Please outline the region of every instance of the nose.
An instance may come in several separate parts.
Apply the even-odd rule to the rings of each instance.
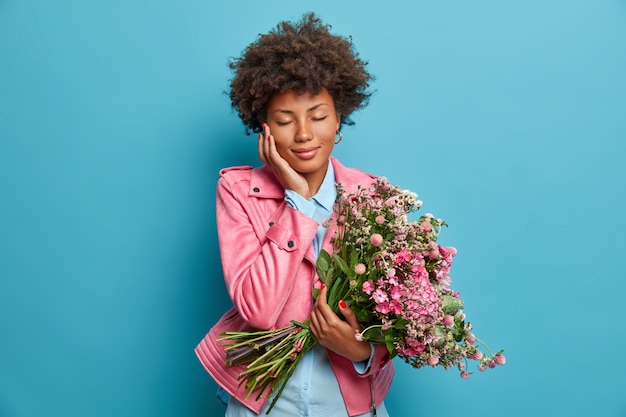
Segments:
[[[309,123],[305,121],[303,121],[297,124],[297,128],[295,134],[295,142],[305,142],[311,140],[313,137],[312,129]]]

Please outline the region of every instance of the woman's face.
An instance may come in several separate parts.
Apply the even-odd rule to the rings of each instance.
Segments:
[[[326,173],[329,157],[334,146],[335,137],[340,125],[340,118],[336,111],[333,98],[326,89],[322,89],[319,94],[315,95],[307,92],[299,94],[294,91],[274,94],[268,105],[266,116],[266,121],[275,140],[277,151],[289,164],[296,171],[305,177],[309,181],[321,183]]]

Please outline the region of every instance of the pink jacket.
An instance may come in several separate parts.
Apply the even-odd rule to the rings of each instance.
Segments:
[[[222,266],[226,287],[235,306],[222,316],[195,349],[198,358],[217,383],[246,406],[259,413],[268,398],[255,401],[255,394],[245,401],[246,389],[238,386],[237,376],[244,366],[226,366],[224,347],[216,340],[222,331],[240,331],[277,328],[290,324],[290,320],[305,321],[309,316],[312,306],[312,286],[319,279],[315,271],[313,247],[311,243],[318,228],[317,222],[284,203],[284,191],[269,168],[233,167],[221,171],[217,187],[216,213]],[[368,411],[370,403],[370,375],[372,380],[375,403],[379,405],[386,395],[393,379],[394,369],[385,346],[377,345],[371,367],[365,375],[358,375],[351,361],[329,350],[328,356],[342,393],[349,415],[358,415]],[[374,177],[359,170],[344,167],[335,159],[331,157],[336,179],[350,192],[356,191],[357,185],[370,186]],[[332,229],[327,232],[322,248],[331,252],[330,236],[334,233]]]

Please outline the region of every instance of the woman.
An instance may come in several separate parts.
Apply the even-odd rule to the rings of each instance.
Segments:
[[[227,366],[223,344],[216,340],[222,331],[242,331],[278,328],[289,324],[291,320],[304,321],[310,317],[310,326],[319,343],[303,357],[271,412],[276,417],[302,415],[333,417],[376,415],[388,416],[383,402],[395,373],[385,346],[356,341],[354,331],[360,327],[353,313],[342,300],[338,305],[343,317],[335,315],[326,302],[326,291],[315,272],[315,261],[320,249],[332,251],[330,239],[334,230],[322,226],[331,216],[336,193],[335,183],[342,183],[349,193],[359,186],[369,187],[375,177],[358,170],[345,167],[331,156],[334,145],[342,141],[341,126],[350,122],[349,114],[367,104],[370,76],[348,39],[334,35],[313,13],[294,24],[285,21],[247,47],[242,56],[229,64],[234,72],[230,93],[232,104],[248,129],[258,133],[258,152],[264,167],[234,167],[222,170],[218,181],[216,214],[221,258],[225,282],[234,307],[223,316],[196,348],[199,359],[221,388],[230,394],[226,417],[252,416],[268,409],[269,403],[265,397],[257,400],[255,394],[246,400],[246,388],[238,385],[237,377],[243,366]],[[313,300],[311,287],[323,288],[317,299]]]

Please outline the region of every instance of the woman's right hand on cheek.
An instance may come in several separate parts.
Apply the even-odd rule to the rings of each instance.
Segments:
[[[292,168],[286,160],[278,153],[274,138],[271,134],[269,126],[265,122],[262,126],[264,131],[258,135],[258,151],[261,161],[266,165],[271,168],[283,188],[292,190],[306,198],[310,198],[308,184],[305,178]]]

